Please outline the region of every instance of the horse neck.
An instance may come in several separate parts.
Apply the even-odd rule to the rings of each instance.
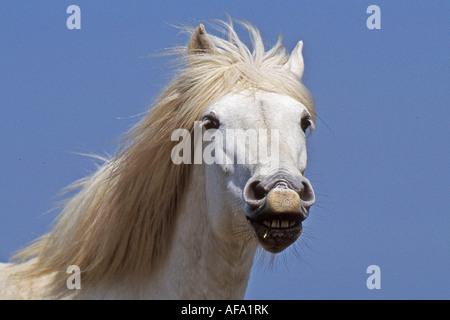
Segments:
[[[150,285],[151,297],[156,298],[199,299],[240,299],[244,297],[255,252],[255,248],[225,239],[215,233],[209,220],[206,203],[205,172],[203,165],[196,165],[192,167],[190,179],[179,207],[170,252],[165,263],[153,277]]]

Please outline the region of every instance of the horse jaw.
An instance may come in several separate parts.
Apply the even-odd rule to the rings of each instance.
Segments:
[[[177,212],[177,218],[171,242],[171,249],[167,258],[156,273],[149,280],[146,291],[146,298],[155,299],[243,299],[245,294],[256,249],[256,242],[251,245],[233,240],[218,234],[207,208],[207,201],[205,178],[205,165],[193,165],[189,181]],[[220,212],[219,215],[225,215],[227,212]]]

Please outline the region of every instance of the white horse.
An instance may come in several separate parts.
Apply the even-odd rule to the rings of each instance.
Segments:
[[[54,228],[16,255],[13,263],[0,265],[0,299],[240,299],[244,297],[257,245],[272,253],[279,253],[296,241],[302,231],[302,223],[315,199],[311,184],[304,176],[306,165],[306,131],[316,120],[311,96],[301,80],[304,68],[301,41],[289,56],[279,39],[273,48],[266,52],[259,32],[249,24],[240,23],[250,33],[251,47],[242,44],[231,22],[217,22],[218,29],[227,34],[226,39],[206,33],[203,25],[188,30],[191,34],[187,47],[173,49],[181,56],[183,64],[174,80],[170,82],[148,113],[130,132],[121,149],[94,174],[75,183],[71,189],[79,189],[78,193],[68,200],[57,219]],[[201,121],[201,129],[211,133],[202,148],[212,151],[210,155],[217,160],[219,153],[225,161],[173,163],[175,151],[181,140],[173,139],[173,133],[179,128],[193,134],[195,121]],[[230,132],[236,129],[255,129],[272,137],[279,135],[276,149],[267,161],[237,163],[236,159],[253,148],[251,138],[230,148]],[[257,150],[270,144],[262,139]],[[183,159],[191,154],[184,149]],[[184,135],[183,142],[190,140]]]

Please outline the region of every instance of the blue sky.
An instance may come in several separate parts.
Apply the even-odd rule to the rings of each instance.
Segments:
[[[268,45],[274,44],[280,31],[288,51],[300,40],[304,41],[305,74],[303,80],[314,96],[318,115],[317,130],[309,137],[307,175],[315,188],[317,201],[304,225],[305,233],[295,247],[284,252],[271,263],[267,258],[257,258],[252,271],[246,299],[450,299],[449,154],[449,38],[449,1],[125,1],[7,1],[0,3],[0,261],[6,261],[13,252],[47,231],[56,213],[44,214],[55,206],[57,193],[68,184],[94,171],[96,163],[73,153],[113,154],[117,147],[116,139],[133,125],[152,100],[172,77],[167,58],[145,58],[188,40],[171,26],[183,23],[193,25],[209,19],[226,19],[226,13],[237,19],[245,19],[257,26]],[[81,30],[68,30],[66,9],[71,3],[81,7]],[[368,30],[366,8],[374,3],[381,8],[381,30]],[[366,268],[377,264],[381,271],[381,290],[368,290]]]

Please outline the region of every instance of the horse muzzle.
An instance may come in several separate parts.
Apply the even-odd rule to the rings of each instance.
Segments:
[[[286,181],[279,181],[271,187],[267,193],[262,190],[266,188],[260,186],[261,182],[251,183],[247,187],[253,190],[246,189],[245,194],[245,199],[248,204],[250,209],[246,215],[247,219],[252,227],[253,232],[259,243],[264,249],[272,253],[279,253],[295,242],[302,233],[302,222],[309,216],[309,207],[315,202],[314,193],[307,179],[303,178],[300,184],[301,187],[287,183]]]

